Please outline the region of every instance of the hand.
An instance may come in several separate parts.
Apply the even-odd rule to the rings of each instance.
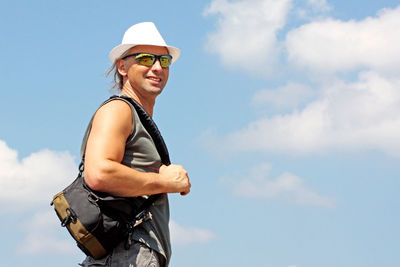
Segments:
[[[190,191],[191,186],[188,175],[187,171],[180,165],[173,165],[165,166],[167,165],[162,165],[159,170],[159,172],[160,178],[165,180],[167,185],[167,193],[179,193],[182,195],[187,195]]]

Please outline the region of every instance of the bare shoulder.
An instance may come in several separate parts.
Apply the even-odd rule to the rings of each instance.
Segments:
[[[117,99],[110,101],[105,104],[98,109],[94,117],[93,121],[93,125],[95,128],[99,127],[109,131],[117,130],[118,131],[123,131],[129,135],[131,133],[133,125],[132,120],[132,111],[130,106],[123,100]]]
[[[131,108],[128,103],[123,100],[119,99],[113,99],[105,104],[99,108],[98,113],[101,109],[102,110],[106,112],[115,112],[120,113],[118,112],[123,112],[132,113]]]

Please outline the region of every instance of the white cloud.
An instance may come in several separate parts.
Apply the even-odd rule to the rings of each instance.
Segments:
[[[77,175],[77,167],[72,156],[67,152],[56,152],[48,150],[43,150],[32,154],[21,160],[18,159],[18,152],[8,147],[4,141],[0,140],[0,207],[2,211],[26,209],[36,205],[50,204],[53,195],[62,190],[68,183],[72,182],[73,178]]]
[[[308,85],[288,81],[285,86],[272,90],[259,90],[253,97],[252,104],[259,106],[264,105],[285,113],[258,119],[249,123],[247,127],[236,131],[221,138],[209,141],[220,151],[221,145],[225,150],[280,152],[301,154],[318,152],[333,149],[377,149],[400,157],[400,142],[397,137],[400,133],[400,81],[398,77],[400,66],[400,36],[397,32],[400,27],[400,6],[394,9],[382,9],[376,17],[369,17],[359,21],[342,21],[330,18],[318,19],[288,32],[285,42],[289,63],[301,67],[300,73],[307,69],[314,82],[315,92]],[[215,1],[209,8],[208,13],[221,13],[220,28],[216,34],[220,39],[225,33],[235,39],[225,38],[223,43],[238,44],[235,35],[230,35],[234,19],[240,22],[244,19],[241,15],[263,10],[260,6],[250,5],[250,1],[230,3],[223,1]],[[285,22],[284,15],[291,6],[291,2],[286,2],[286,9],[282,8],[276,17],[281,18],[280,22],[269,28],[274,37],[277,30],[283,27]],[[325,10],[330,9],[325,0],[309,0],[305,2],[316,9]],[[355,80],[349,81],[335,77],[336,72],[354,71]],[[279,43],[275,37],[268,40],[272,48],[267,51],[273,51],[279,48]],[[262,25],[265,21],[257,16],[252,16],[255,25]],[[233,51],[221,50],[220,53],[232,54]],[[282,2],[276,1],[280,5],[285,6]]]
[[[176,221],[171,220],[169,225],[170,227],[171,237],[171,241],[173,244],[180,245],[184,245],[196,243],[206,243],[215,238],[215,234],[212,232],[208,230],[195,227],[184,227],[175,222]]]
[[[17,253],[25,255],[40,254],[47,254],[52,253],[70,255],[79,255],[79,250],[76,246],[72,238],[68,239],[63,239],[57,236],[57,230],[61,229],[60,224],[54,212],[50,211],[45,212],[40,212],[31,218],[22,225],[23,229],[28,232],[25,238],[20,243],[18,246]],[[65,228],[61,230],[68,232]]]
[[[224,0],[214,0],[204,12],[205,15],[217,14],[219,19],[216,32],[209,34],[206,46],[209,51],[216,53],[221,57],[223,63],[230,68],[238,68],[249,72],[253,74],[266,73],[271,73],[276,66],[280,51],[277,39],[277,33],[285,24],[286,18],[291,6],[291,0],[252,0],[231,2]]]
[[[359,21],[352,20],[348,21],[344,21],[328,18],[308,23],[290,31],[286,37],[286,47],[290,62],[302,67],[306,67],[314,72],[325,72],[329,73],[336,72],[344,72],[361,68],[366,68],[385,71],[398,71],[400,64],[400,36],[399,32],[400,24],[400,6],[395,9],[384,9],[380,11],[376,17],[369,17]]]
[[[254,94],[252,101],[253,104],[257,106],[266,106],[271,107],[278,110],[298,108],[302,104],[306,103],[315,94],[312,89],[308,86],[301,84],[290,82],[288,84],[282,87],[271,90],[272,89],[266,89],[260,90]]]
[[[302,13],[309,13],[307,9],[290,0],[246,0],[230,2],[226,0],[214,0],[204,11],[204,15],[210,15],[214,14],[218,16],[218,24],[215,32],[209,34],[206,45],[208,50],[218,54],[226,66],[230,68],[238,68],[253,74],[269,74],[280,65],[278,59],[282,56],[283,46],[286,50],[289,62],[302,68],[305,67],[314,72],[319,73],[323,72],[327,73],[344,72],[364,68],[388,72],[393,70],[397,75],[400,65],[400,36],[398,32],[400,25],[400,6],[394,9],[385,8],[379,11],[376,17],[369,17],[358,21],[354,20],[344,21],[332,18],[320,16],[305,24],[288,32],[284,41],[278,40],[277,35],[286,25],[287,18],[290,11]],[[304,2],[315,12],[322,12],[329,11],[332,7],[324,0],[305,0]]]
[[[271,199],[275,198],[302,205],[310,205],[328,207],[334,207],[334,200],[330,198],[321,196],[305,186],[303,180],[299,177],[288,172],[285,172],[274,178],[270,177],[271,164],[260,164],[259,166],[254,166],[250,173],[246,175],[246,178],[238,181],[231,179],[224,179],[225,181],[229,181],[232,185],[234,194],[244,197],[263,199]]]
[[[285,115],[276,115],[269,118],[263,118],[252,122],[245,128],[229,134],[216,142],[221,144],[214,144],[220,149],[222,145],[225,150],[240,151],[264,151],[269,152],[310,153],[322,151],[328,149],[378,149],[393,155],[400,156],[400,105],[400,79],[390,79],[373,72],[360,73],[358,81],[350,83],[338,80],[322,87],[321,97],[317,100],[306,105],[304,109]]]
[[[208,138],[216,150],[249,151],[282,152],[303,154],[324,151],[332,149],[348,150],[377,149],[393,155],[400,156],[400,141],[398,137],[400,133],[400,81],[398,77],[400,66],[400,36],[398,32],[400,25],[400,6],[393,9],[382,9],[376,16],[358,20],[343,21],[331,18],[318,18],[288,32],[284,41],[288,58],[288,70],[293,65],[301,68],[294,69],[301,75],[307,71],[313,82],[313,91],[306,83],[301,84],[288,80],[285,86],[272,90],[260,90],[253,97],[252,104],[258,106],[264,105],[282,113],[254,120],[247,127],[233,132],[221,138]],[[269,1],[244,1],[229,3],[225,1],[213,1],[206,14],[220,14],[219,28],[210,36],[209,43],[222,57],[237,53],[243,46],[239,36],[250,35],[261,44],[267,39],[268,46],[262,45],[263,49],[255,49],[251,51],[279,53],[281,45],[276,36],[277,31],[285,26],[285,17],[292,4],[292,1],[276,1],[271,5],[279,8],[272,20],[277,23],[266,22],[263,6]],[[306,5],[320,11],[329,10],[328,2],[321,0],[305,0]],[[266,39],[257,36],[256,32],[264,32],[261,28],[268,25],[265,29],[270,33]],[[245,27],[250,24],[261,25],[259,30],[252,31],[258,27]],[[342,76],[353,77],[351,81],[345,78],[338,79],[338,72]],[[226,46],[235,48],[234,50],[224,49],[218,42]],[[246,17],[251,17],[249,24],[244,23]],[[301,5],[297,4],[292,9],[299,10]]]
[[[57,234],[62,231],[67,233],[65,229],[61,229],[60,223],[55,213],[50,206],[53,195],[60,191],[73,180],[77,173],[77,167],[72,156],[67,152],[56,152],[48,150],[42,150],[32,154],[20,160],[18,157],[18,152],[8,147],[4,141],[0,140],[0,211],[17,213],[29,210],[34,211],[39,207],[48,207],[48,212],[39,212],[34,216],[23,223],[21,227],[26,234],[18,246],[17,253],[25,255],[54,253],[71,255],[73,253],[78,251],[72,238],[70,240],[61,238]]]

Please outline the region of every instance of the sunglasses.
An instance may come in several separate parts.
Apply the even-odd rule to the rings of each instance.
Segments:
[[[137,63],[149,67],[153,65],[156,61],[157,60],[159,60],[160,64],[163,68],[166,68],[170,66],[172,62],[172,56],[168,55],[156,55],[148,53],[132,53],[134,54],[130,54],[123,57],[121,58],[124,60],[129,57],[134,56]]]

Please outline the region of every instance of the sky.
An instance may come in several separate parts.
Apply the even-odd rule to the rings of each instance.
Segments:
[[[154,117],[169,149],[172,162],[185,166],[193,188],[189,195],[169,194],[173,253],[170,267],[231,267],[254,266],[281,267],[399,267],[400,176],[400,2],[392,0],[370,1],[287,0],[127,1],[43,1],[2,0],[0,4],[0,89],[0,206],[1,266],[76,267],[84,258],[65,229],[60,224],[50,204],[53,196],[71,182],[77,174],[80,144],[88,122],[99,105],[111,95],[111,78],[104,75],[110,66],[108,52],[120,42],[126,29],[138,22],[153,21],[168,43],[183,50],[180,59],[171,66],[168,84],[157,100]]]

